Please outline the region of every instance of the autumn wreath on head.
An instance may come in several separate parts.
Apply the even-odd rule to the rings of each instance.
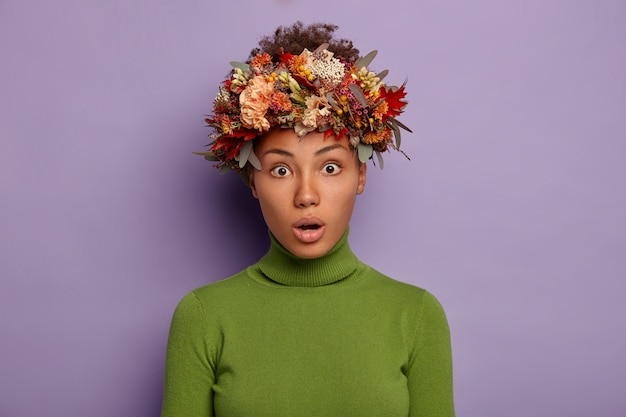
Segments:
[[[401,86],[388,86],[383,82],[388,70],[375,74],[367,68],[376,55],[376,50],[352,62],[332,53],[325,42],[312,52],[305,48],[301,54],[277,53],[275,58],[266,53],[259,53],[249,63],[231,62],[233,68],[229,77],[222,83],[213,104],[213,114],[205,118],[208,125],[213,128],[207,152],[195,152],[216,163],[222,171],[231,169],[240,172],[248,163],[258,169],[262,169],[253,149],[253,139],[274,127],[291,128],[301,137],[312,131],[324,132],[326,136],[342,137],[347,136],[352,147],[358,150],[359,161],[365,162],[376,155],[379,165],[384,166],[381,153],[390,149],[399,150],[401,139],[400,129],[411,130],[395,118],[403,112],[406,105],[405,83]]]

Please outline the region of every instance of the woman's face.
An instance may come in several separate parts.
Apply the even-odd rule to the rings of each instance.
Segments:
[[[271,232],[284,247],[296,256],[303,258],[316,258],[325,255],[341,238],[349,223],[357,195],[363,192],[366,178],[366,165],[359,162],[346,137],[337,140],[334,136],[324,139],[324,133],[312,132],[300,139],[292,129],[274,129],[255,143],[255,153],[261,161],[262,170],[251,169],[250,184],[253,194],[259,201],[264,218]]]

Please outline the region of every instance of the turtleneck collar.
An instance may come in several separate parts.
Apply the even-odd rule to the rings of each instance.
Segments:
[[[271,245],[268,253],[256,264],[267,279],[286,286],[311,287],[328,285],[343,280],[356,270],[359,263],[358,259],[351,250],[348,243],[349,227],[335,246],[326,254],[320,258],[310,259],[305,259],[295,256],[281,245],[270,232]]]

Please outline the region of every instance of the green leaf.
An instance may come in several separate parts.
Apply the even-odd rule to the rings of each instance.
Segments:
[[[218,171],[220,175],[226,174],[225,173],[230,171],[232,169],[227,165],[224,165],[220,166]]]
[[[213,152],[209,151],[203,152],[193,151],[192,153],[196,155],[202,156],[208,161],[216,162],[220,160],[215,156]]]
[[[363,67],[367,67],[373,60],[377,54],[377,50],[374,50],[369,53],[365,56],[360,58],[356,61],[355,66],[359,69]]]
[[[235,61],[231,61],[230,64],[233,68],[238,68],[245,72],[249,70],[250,67],[249,64],[239,62]]]
[[[382,80],[388,75],[389,71],[390,70],[384,70],[382,71],[376,75],[380,80]]]
[[[384,166],[384,161],[381,152],[377,151],[374,153],[376,153],[380,168],[382,170]]]
[[[331,105],[332,106],[336,108],[339,108],[340,106],[339,107],[333,97],[333,94],[330,92],[329,91],[326,95],[326,98]]]
[[[322,133],[332,128],[333,127],[329,124],[324,124],[326,125],[319,126],[317,130]]]
[[[411,133],[413,133],[411,129],[396,119],[394,118],[390,118],[390,121],[398,126]]]
[[[349,88],[351,91],[359,101],[361,105],[364,109],[368,107],[366,98],[363,92],[360,87],[356,84],[352,83],[353,84],[349,84]]]
[[[400,131],[397,125],[398,124],[396,124],[392,122],[396,119],[392,120],[391,127],[393,131],[395,139],[395,142],[396,148],[400,148],[401,140],[401,136]]]
[[[248,161],[255,169],[259,170],[263,169],[262,168],[260,161],[254,152],[254,151],[252,148],[248,156]]]
[[[373,153],[373,149],[372,145],[364,144],[359,142],[358,147],[358,153],[359,161],[363,163],[365,163],[371,158]]]
[[[239,155],[239,168],[244,168],[245,165],[248,160],[249,155],[252,149],[252,141],[248,141],[241,147]]]

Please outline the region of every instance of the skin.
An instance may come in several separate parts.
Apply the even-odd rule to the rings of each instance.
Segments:
[[[356,153],[349,145],[348,139],[344,137],[338,140],[334,137],[324,138],[324,133],[312,132],[300,139],[292,129],[273,129],[255,143],[255,153],[261,162],[262,170],[250,169],[249,182],[254,197],[258,199],[265,221],[273,235],[285,248],[298,257],[311,259],[323,256],[335,246],[348,226],[357,196],[363,192],[366,180],[366,165],[359,162]]]

